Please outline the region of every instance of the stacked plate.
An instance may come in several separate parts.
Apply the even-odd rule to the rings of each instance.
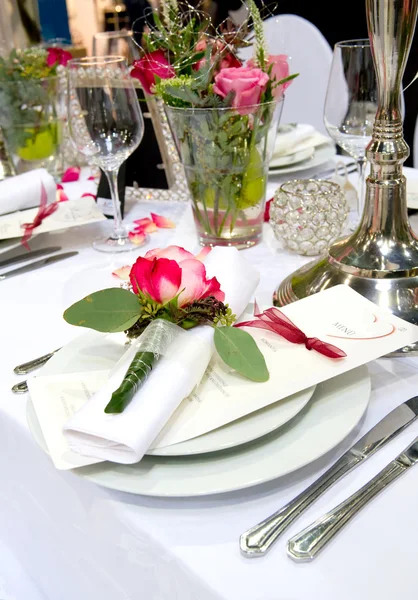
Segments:
[[[279,174],[286,174],[319,166],[326,163],[336,155],[336,149],[335,145],[331,139],[315,130],[313,126],[306,124],[284,124],[279,127],[275,142],[275,146],[269,168],[272,173]]]
[[[135,494],[172,497],[196,496],[221,493],[245,488],[266,482],[294,471],[316,460],[344,440],[359,422],[368,405],[370,393],[370,380],[367,367],[363,366],[284,399],[208,433],[184,442],[151,451],[137,464],[125,465],[108,462],[72,470],[75,474],[105,487]],[[32,404],[28,399],[27,412],[28,424],[36,441],[47,453],[47,447]]]

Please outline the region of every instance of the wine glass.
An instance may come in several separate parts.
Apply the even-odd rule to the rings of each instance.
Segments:
[[[122,252],[137,248],[130,240],[122,221],[117,181],[119,169],[122,164],[140,144],[144,131],[144,123],[137,96],[126,60],[121,56],[94,56],[78,59],[73,59],[68,62],[68,116],[70,137],[80,153],[85,156],[89,164],[102,169],[108,180],[114,210],[114,232],[107,238],[93,241],[93,248],[105,252]]]
[[[330,136],[342,149],[355,159],[357,163],[358,177],[357,209],[352,229],[356,228],[361,218],[364,205],[365,184],[366,150],[372,136],[373,127],[378,106],[377,101],[377,82],[369,39],[356,39],[335,43],[324,108],[324,123]]]
[[[133,39],[133,32],[130,30],[119,30],[115,31],[96,32],[93,36],[92,52],[94,56],[98,56],[119,55],[125,58],[129,66],[132,65],[134,60],[140,58],[138,49]]]

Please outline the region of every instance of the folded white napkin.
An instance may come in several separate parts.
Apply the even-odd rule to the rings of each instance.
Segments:
[[[63,432],[72,450],[86,456],[98,459],[127,464],[138,462],[143,456],[163,427],[184,398],[189,395],[202,378],[213,353],[213,328],[209,326],[200,326],[188,331],[181,331],[126,409],[120,414],[105,414],[104,409],[110,399],[111,394],[119,385],[136,351],[136,347],[131,347],[118,363],[105,386],[86,403],[64,426]],[[241,315],[252,298],[259,281],[259,273],[236,248],[215,247],[205,260],[208,277],[216,276],[226,294],[225,300],[237,316]]]
[[[289,126],[289,131],[284,125],[283,132],[279,129],[276,138],[273,154],[273,158],[278,158],[282,156],[285,156],[311,148],[313,148],[324,143],[330,142],[330,138],[316,131],[314,127],[308,124],[299,124],[295,126]]]
[[[41,182],[45,186],[48,203],[54,202],[56,198],[56,184],[53,178],[45,168],[40,168],[8,178],[0,182],[0,215],[2,215],[39,206],[41,195]]]

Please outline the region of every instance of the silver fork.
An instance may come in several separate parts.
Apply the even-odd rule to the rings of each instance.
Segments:
[[[44,365],[60,348],[59,348],[47,354],[16,366],[14,369],[14,373],[20,375],[26,374]],[[28,390],[27,380],[24,380],[12,386],[11,390],[13,393],[20,394],[26,393]]]

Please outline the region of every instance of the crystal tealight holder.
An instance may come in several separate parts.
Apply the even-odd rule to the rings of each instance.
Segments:
[[[312,256],[321,254],[342,232],[348,215],[349,209],[345,195],[338,183],[322,180],[310,180],[293,180],[282,184],[275,193],[270,212],[270,221],[276,237],[282,241],[289,249],[302,255]]]

